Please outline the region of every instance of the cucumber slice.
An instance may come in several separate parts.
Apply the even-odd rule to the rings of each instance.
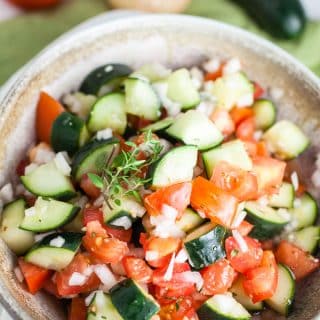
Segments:
[[[233,294],[234,299],[243,306],[246,310],[255,312],[263,309],[263,303],[261,302],[253,303],[251,299],[245,292],[242,285],[243,281],[243,276],[239,276],[232,286],[230,290]]]
[[[189,257],[190,264],[196,269],[201,269],[215,262],[220,259],[225,257],[224,243],[224,239],[226,234],[226,229],[219,225],[214,226],[211,222],[206,224],[196,229],[188,235],[184,241],[184,246],[188,253]]]
[[[107,86],[110,92],[118,88],[123,81],[128,75],[132,73],[132,69],[126,65],[122,64],[106,64],[95,69],[88,74],[83,81],[80,87],[80,91],[87,94],[99,95],[101,88]],[[106,91],[106,88],[103,88],[103,91]]]
[[[295,280],[293,274],[290,269],[286,266],[282,264],[278,264],[278,281],[277,288],[275,294],[271,298],[266,300],[266,304],[274,310],[282,315],[286,316],[289,314],[291,307],[293,303],[295,292]]]
[[[151,130],[152,132],[156,132],[161,131],[166,129],[175,121],[174,118],[170,117],[167,117],[167,118],[160,120],[141,129],[142,132],[145,132]]]
[[[245,308],[239,303],[229,294],[216,294],[216,295],[207,300],[198,310],[197,313],[199,317],[199,320],[209,320],[213,319],[222,320],[247,320],[251,319],[251,316]]]
[[[285,217],[272,208],[267,206],[261,206],[256,202],[250,201],[245,203],[245,210],[247,213],[246,220],[255,226],[254,227],[250,234],[252,237],[263,240],[264,239],[269,239],[281,232],[281,231],[290,220],[290,218]]]
[[[51,199],[44,199],[40,197],[36,200],[34,207],[34,211],[32,215],[25,215],[23,220],[20,226],[20,228],[25,230],[37,232],[45,232],[50,231],[56,229],[72,220],[76,215],[80,209],[80,208],[71,204]]]
[[[310,253],[311,254],[315,253],[315,252],[318,247],[320,236],[320,227],[318,226],[309,226],[298,231],[294,232],[290,235],[289,234],[288,240],[303,250]]]
[[[96,132],[107,128],[111,128],[115,132],[121,135],[123,134],[126,128],[127,124],[127,119],[125,111],[125,96],[121,93],[110,93],[98,99],[93,106],[90,113],[87,124],[88,124],[88,129],[92,132]]]
[[[135,115],[145,119],[154,121],[158,119],[160,115],[160,101],[158,97],[150,84],[146,81],[136,78],[130,78],[124,81],[125,87],[125,109],[127,113]]]
[[[51,134],[51,144],[55,152],[63,151],[67,151],[71,156],[82,146],[89,140],[90,136],[84,121],[80,118],[68,112],[62,112],[56,119],[53,124]]]
[[[47,269],[59,271],[69,265],[80,246],[83,235],[84,234],[78,233],[63,232],[63,233],[50,234],[34,245],[28,252],[25,257],[26,261]],[[64,241],[63,245],[60,247],[53,246],[51,241],[58,237],[62,238]]]
[[[217,100],[217,107],[222,109],[231,110],[235,106],[242,106],[242,100],[248,100],[253,102],[254,86],[242,72],[238,72],[236,73],[228,74],[222,77],[217,79],[214,84],[212,91]]]
[[[124,320],[148,320],[160,310],[159,306],[155,299],[144,290],[138,283],[131,279],[126,279],[119,283],[110,290],[110,294],[112,302]]]
[[[107,162],[111,161],[119,152],[119,140],[115,138],[104,140],[93,140],[88,143],[80,149],[78,151],[75,155],[73,159],[72,166],[72,175],[76,181],[80,181],[82,175],[90,172],[93,173],[100,174]]]
[[[245,170],[250,171],[252,168],[252,162],[246,150],[243,142],[239,140],[235,140],[225,143],[220,146],[204,152],[202,154],[205,167],[207,175],[209,178],[212,176],[214,168],[220,161],[225,161],[233,165]]]
[[[292,208],[295,195],[295,192],[292,184],[285,182],[283,182],[279,189],[278,193],[273,195],[269,198],[269,204],[271,207],[282,208]]]
[[[193,176],[193,170],[196,164],[197,160],[197,156],[198,152],[196,146],[181,146],[172,149],[160,158],[149,170],[148,174],[151,178],[151,187],[154,189],[159,188],[173,184],[182,182],[191,181]]]
[[[186,69],[180,69],[173,72],[168,78],[168,89],[167,94],[169,99],[170,99],[181,104],[182,110],[188,109],[194,107],[200,103],[200,96],[191,79],[189,71]]]
[[[275,153],[275,155],[282,159],[288,160],[296,157],[304,151],[308,147],[310,142],[308,138],[301,130],[301,129],[291,122],[286,120],[282,120],[273,125],[270,129],[267,130],[263,136],[264,142],[265,140],[271,152]]]
[[[27,250],[31,248],[34,243],[34,233],[29,231],[22,230],[19,228],[22,221],[24,217],[24,212],[26,208],[26,203],[24,199],[19,199],[7,204],[3,209],[1,217],[0,228],[0,237],[5,241],[8,246],[15,254],[19,255],[24,254]]]
[[[123,319],[120,315],[117,310],[112,303],[110,296],[102,291],[98,291],[94,296],[88,308],[87,315],[87,320],[123,320]]]
[[[211,120],[200,112],[195,110],[191,110],[187,112],[180,115],[176,118],[174,122],[165,132],[172,137],[182,141],[186,144],[192,145],[196,145],[200,150],[204,150],[212,148],[221,143],[223,139],[223,136],[219,130]]]
[[[276,108],[272,101],[265,99],[261,99],[254,102],[253,107],[254,116],[256,128],[260,130],[265,130],[272,126],[275,123],[276,119]]]
[[[180,229],[187,233],[194,229],[200,225],[204,222],[204,219],[200,217],[200,215],[196,212],[190,208],[187,208],[180,219],[176,221],[176,223],[179,228]]]
[[[21,177],[21,180],[26,189],[32,193],[39,196],[50,197],[57,199],[63,200],[67,200],[72,198],[76,196],[76,192],[72,183],[69,177],[65,176],[56,166],[54,160],[46,164],[43,164],[27,175]]]
[[[294,229],[297,230],[313,225],[316,221],[318,214],[318,209],[317,204],[315,200],[309,193],[305,193],[302,197],[298,198],[300,200],[300,204],[296,207],[289,210],[290,215],[291,214],[294,225]]]

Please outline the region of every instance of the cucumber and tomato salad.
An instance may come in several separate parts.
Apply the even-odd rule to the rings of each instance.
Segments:
[[[89,320],[111,319],[120,320],[164,320],[251,319],[251,312],[259,312],[267,307],[286,317],[292,308],[296,282],[319,268],[319,261],[311,255],[317,252],[320,230],[316,225],[317,203],[301,183],[287,179],[291,174],[286,167],[286,161],[299,156],[309,144],[309,140],[298,126],[287,120],[276,121],[276,104],[263,94],[263,90],[251,81],[243,71],[228,69],[226,60],[213,72],[183,68],[172,71],[150,65],[135,72],[128,66],[116,63],[103,65],[89,73],[82,82],[78,95],[90,95],[91,107],[81,105],[81,101],[74,101],[72,111],[45,93],[41,93],[37,109],[36,130],[39,144],[28,153],[27,165],[19,169],[21,181],[27,192],[4,207],[0,223],[0,236],[19,257],[19,266],[29,291],[34,294],[43,288],[61,298],[70,299],[69,320],[79,320],[79,315]],[[205,110],[209,94],[215,103],[211,113]],[[63,160],[54,153],[66,151],[71,161]],[[154,83],[161,79],[161,88]],[[206,87],[206,81],[213,81]]]

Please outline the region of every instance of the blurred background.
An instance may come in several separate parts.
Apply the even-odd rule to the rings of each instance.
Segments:
[[[18,69],[49,43],[63,33],[86,19],[115,8],[121,8],[162,12],[178,12],[211,18],[235,25],[267,38],[292,54],[320,76],[320,0],[268,0],[264,1],[258,0],[0,0],[0,86]]]

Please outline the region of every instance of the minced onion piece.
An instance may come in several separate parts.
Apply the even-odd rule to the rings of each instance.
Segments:
[[[166,281],[170,281],[172,279],[174,266],[175,260],[175,253],[173,253],[169,264],[167,269],[165,273],[163,278],[165,282]]]
[[[145,259],[148,261],[150,261],[157,260],[159,257],[159,253],[158,251],[154,251],[148,250],[150,251],[146,251],[145,255]]]
[[[164,216],[166,218],[170,219],[175,220],[179,213],[178,212],[174,207],[164,204],[163,204],[161,208],[161,212]]]
[[[263,131],[259,130],[258,130],[254,132],[253,136],[254,140],[259,141],[261,138],[263,134]]]
[[[215,58],[213,58],[203,63],[202,66],[204,70],[210,73],[216,72],[220,67],[221,63],[219,59]]]
[[[35,237],[35,241],[38,242],[40,241],[47,236],[52,234],[56,232],[54,231],[49,231],[51,232],[36,234]]]
[[[97,292],[98,291],[92,291],[85,299],[85,305],[88,307],[91,303],[95,296]]]
[[[13,188],[11,183],[6,183],[0,190],[0,198],[4,204],[5,204],[12,201],[14,196],[13,192]]]
[[[93,266],[89,266],[83,271],[83,275],[87,276],[88,278],[94,271],[94,270]]]
[[[247,212],[245,210],[241,210],[237,212],[235,218],[233,220],[232,224],[232,228],[238,228],[242,222],[245,218],[247,214]]]
[[[24,277],[22,273],[20,268],[19,267],[15,267],[14,270],[14,272],[18,281],[21,283],[24,281]]]
[[[37,164],[44,164],[49,162],[54,159],[55,155],[55,153],[51,150],[47,148],[42,148],[37,147],[35,156],[34,161]]]
[[[182,263],[186,262],[189,258],[188,254],[185,248],[182,248],[178,253],[176,256],[175,261],[178,263]]]
[[[248,247],[246,242],[242,236],[239,232],[239,231],[236,230],[232,230],[232,233],[234,238],[238,245],[241,252],[246,252],[248,251]]]
[[[118,282],[114,275],[106,265],[102,264],[99,264],[94,266],[94,271],[95,273],[103,284],[104,285],[104,289],[108,290],[112,287]]]
[[[112,221],[112,225],[119,227],[123,227],[126,230],[130,229],[132,227],[132,223],[131,219],[127,216],[123,216],[123,217],[118,218]]]
[[[264,207],[268,205],[269,204],[269,200],[267,196],[261,196],[261,197],[257,199],[257,201],[259,205]]]
[[[177,280],[180,280],[184,282],[194,283],[195,284],[198,291],[203,287],[204,280],[203,279],[200,273],[195,271],[187,271],[180,273],[175,276]]]
[[[254,98],[253,93],[249,93],[244,95],[239,98],[236,104],[238,105],[236,106],[240,108],[244,107],[247,107],[252,105],[254,101]]]
[[[64,156],[65,155],[61,152],[57,153],[54,159],[55,164],[58,169],[62,174],[66,176],[70,176],[71,172],[71,168],[68,162]]]
[[[113,134],[112,130],[111,128],[108,128],[101,130],[97,132],[96,136],[97,140],[106,140],[112,138]]]
[[[241,71],[241,63],[239,59],[237,58],[232,58],[226,62],[223,67],[222,70],[223,75],[235,73]]]
[[[68,285],[71,286],[80,286],[84,284],[87,280],[87,277],[84,275],[78,272],[73,272],[69,280]]]
[[[291,181],[295,191],[297,191],[299,187],[299,179],[296,171],[295,171],[291,173]]]
[[[50,243],[50,246],[57,247],[61,248],[65,243],[65,239],[63,237],[59,236],[58,236],[54,238],[50,241],[49,245]]]

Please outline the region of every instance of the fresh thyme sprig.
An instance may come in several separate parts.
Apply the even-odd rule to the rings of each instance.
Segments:
[[[101,177],[97,175],[90,173],[88,175],[93,184],[102,190],[106,202],[111,209],[113,203],[119,206],[121,205],[121,198],[124,196],[133,196],[139,199],[139,195],[138,190],[146,184],[152,179],[145,176],[147,168],[159,159],[162,149],[160,141],[154,138],[151,131],[149,131],[144,134],[144,143],[139,145],[131,141],[126,142],[126,145],[130,147],[129,151],[122,150],[115,158],[107,162]],[[143,148],[143,150],[147,158],[139,160],[137,157]]]

